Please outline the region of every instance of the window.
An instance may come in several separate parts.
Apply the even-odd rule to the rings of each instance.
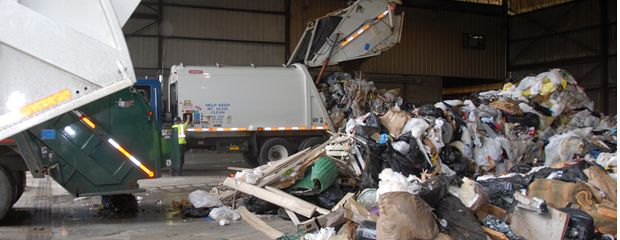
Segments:
[[[478,34],[466,33],[464,34],[463,35],[463,48],[468,49],[478,49],[482,50],[485,49],[486,45],[486,36],[481,34]]]

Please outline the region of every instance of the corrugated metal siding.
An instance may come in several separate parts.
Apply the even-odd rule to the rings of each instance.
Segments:
[[[503,22],[502,18],[487,16],[456,13],[452,12],[407,8],[401,7],[405,13],[404,27],[400,45],[377,57],[372,58],[362,66],[362,71],[377,73],[400,74],[435,76],[447,76],[475,78],[501,79],[504,75],[504,51]],[[330,12],[347,6],[342,1],[312,0],[310,1],[293,1],[291,8],[291,38],[293,42],[291,48],[293,49],[309,20],[322,16]],[[464,33],[484,34],[487,38],[485,50],[463,49],[462,44],[462,37]]]
[[[200,9],[194,9],[183,7],[164,7],[164,21],[171,23],[170,35],[188,37],[217,38],[241,40],[267,41],[284,42],[284,25],[285,17],[281,15],[266,14],[243,12],[234,12],[222,10]]]
[[[555,32],[571,31],[576,29],[592,27],[599,24],[598,1],[587,0],[530,13],[511,17],[511,39],[515,40],[547,34],[545,37],[515,42],[512,43],[510,49],[510,59],[511,65],[529,64],[539,62],[543,62],[564,59],[590,56],[598,54],[600,39],[599,31],[597,28],[591,29],[585,29],[575,32],[567,33],[566,37],[558,35],[548,35]]]
[[[132,61],[134,67],[143,68],[156,68],[157,66],[158,57],[157,38],[134,37],[126,38],[128,48]]]
[[[280,65],[284,63],[284,48],[281,46],[251,44],[193,40],[173,39],[167,39],[164,44],[165,58],[164,57],[165,66],[169,66],[174,64],[183,63],[187,65],[213,65],[217,63],[225,65],[249,65],[253,63],[257,65]]]
[[[219,63],[229,65],[246,65],[252,63],[259,65],[277,65],[285,63],[285,16],[276,12],[284,12],[284,0],[264,0],[258,1],[236,0],[212,0],[208,1],[186,0],[166,0],[163,4],[181,4],[207,7],[269,11],[277,14],[236,11],[163,5],[163,18],[162,29],[164,53],[163,61],[165,69],[179,63],[203,65]],[[154,37],[138,37],[134,36],[126,38],[129,50],[138,73],[150,74],[153,68],[158,68],[158,41],[156,37],[160,27],[157,23],[137,33]],[[151,19],[130,19],[123,29],[126,34],[131,34],[152,22],[157,20]],[[215,41],[207,39],[273,42],[275,44],[250,43]],[[153,10],[141,5],[136,12],[154,14]],[[146,4],[158,2],[156,1],[145,1]],[[180,38],[202,38],[193,40]],[[157,8],[156,4],[149,6]]]
[[[254,10],[273,11],[277,11],[284,12],[284,0],[164,0],[164,3],[179,4],[185,4],[203,6],[229,8],[241,9]]]

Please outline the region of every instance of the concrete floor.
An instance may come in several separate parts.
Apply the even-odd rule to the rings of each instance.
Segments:
[[[269,239],[243,221],[234,222],[226,226],[219,226],[217,222],[196,218],[183,219],[179,216],[171,216],[168,210],[172,200],[178,201],[186,198],[191,191],[198,189],[209,190],[220,183],[229,171],[225,168],[229,166],[247,167],[240,155],[228,154],[217,154],[193,151],[188,153],[183,177],[171,177],[166,175],[159,179],[143,181],[139,183],[147,192],[135,194],[140,199],[140,211],[136,216],[128,217],[104,215],[99,209],[101,197],[74,198],[59,185],[49,178],[35,179],[28,174],[28,185],[24,194],[4,220],[0,222],[0,240],[39,239],[142,239],[154,240],[161,239],[171,240],[190,239]],[[265,216],[261,218],[271,226],[283,232],[293,233],[295,229],[292,223],[275,216]]]

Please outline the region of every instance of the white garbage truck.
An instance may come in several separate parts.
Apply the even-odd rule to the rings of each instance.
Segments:
[[[189,148],[206,148],[211,150],[243,153],[245,160],[252,166],[284,158],[299,150],[317,145],[326,140],[327,131],[335,131],[333,126],[307,67],[321,67],[320,78],[326,66],[336,65],[342,62],[356,60],[376,56],[397,44],[400,40],[403,16],[394,14],[396,1],[388,0],[358,0],[347,8],[334,12],[310,22],[287,64],[282,66],[189,66],[181,64],[172,66],[169,78],[167,111],[169,116],[182,118],[182,122],[189,121],[189,126],[185,134]]]

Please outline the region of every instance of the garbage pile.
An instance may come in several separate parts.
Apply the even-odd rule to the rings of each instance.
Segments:
[[[616,238],[617,117],[609,117],[592,111],[592,103],[571,75],[563,70],[554,69],[512,84],[508,83],[500,90],[480,93],[461,100],[448,100],[429,105],[414,107],[403,102],[394,91],[378,91],[370,84],[341,73],[330,76],[327,81],[331,95],[325,98],[332,117],[336,117],[340,131],[323,144],[300,152],[286,159],[238,172],[224,181],[223,185],[231,189],[218,195],[220,201],[237,209],[242,219],[271,238],[286,239],[606,239]],[[291,221],[300,231],[286,234],[273,229],[253,214],[277,214]],[[378,98],[382,102],[373,106]]]

